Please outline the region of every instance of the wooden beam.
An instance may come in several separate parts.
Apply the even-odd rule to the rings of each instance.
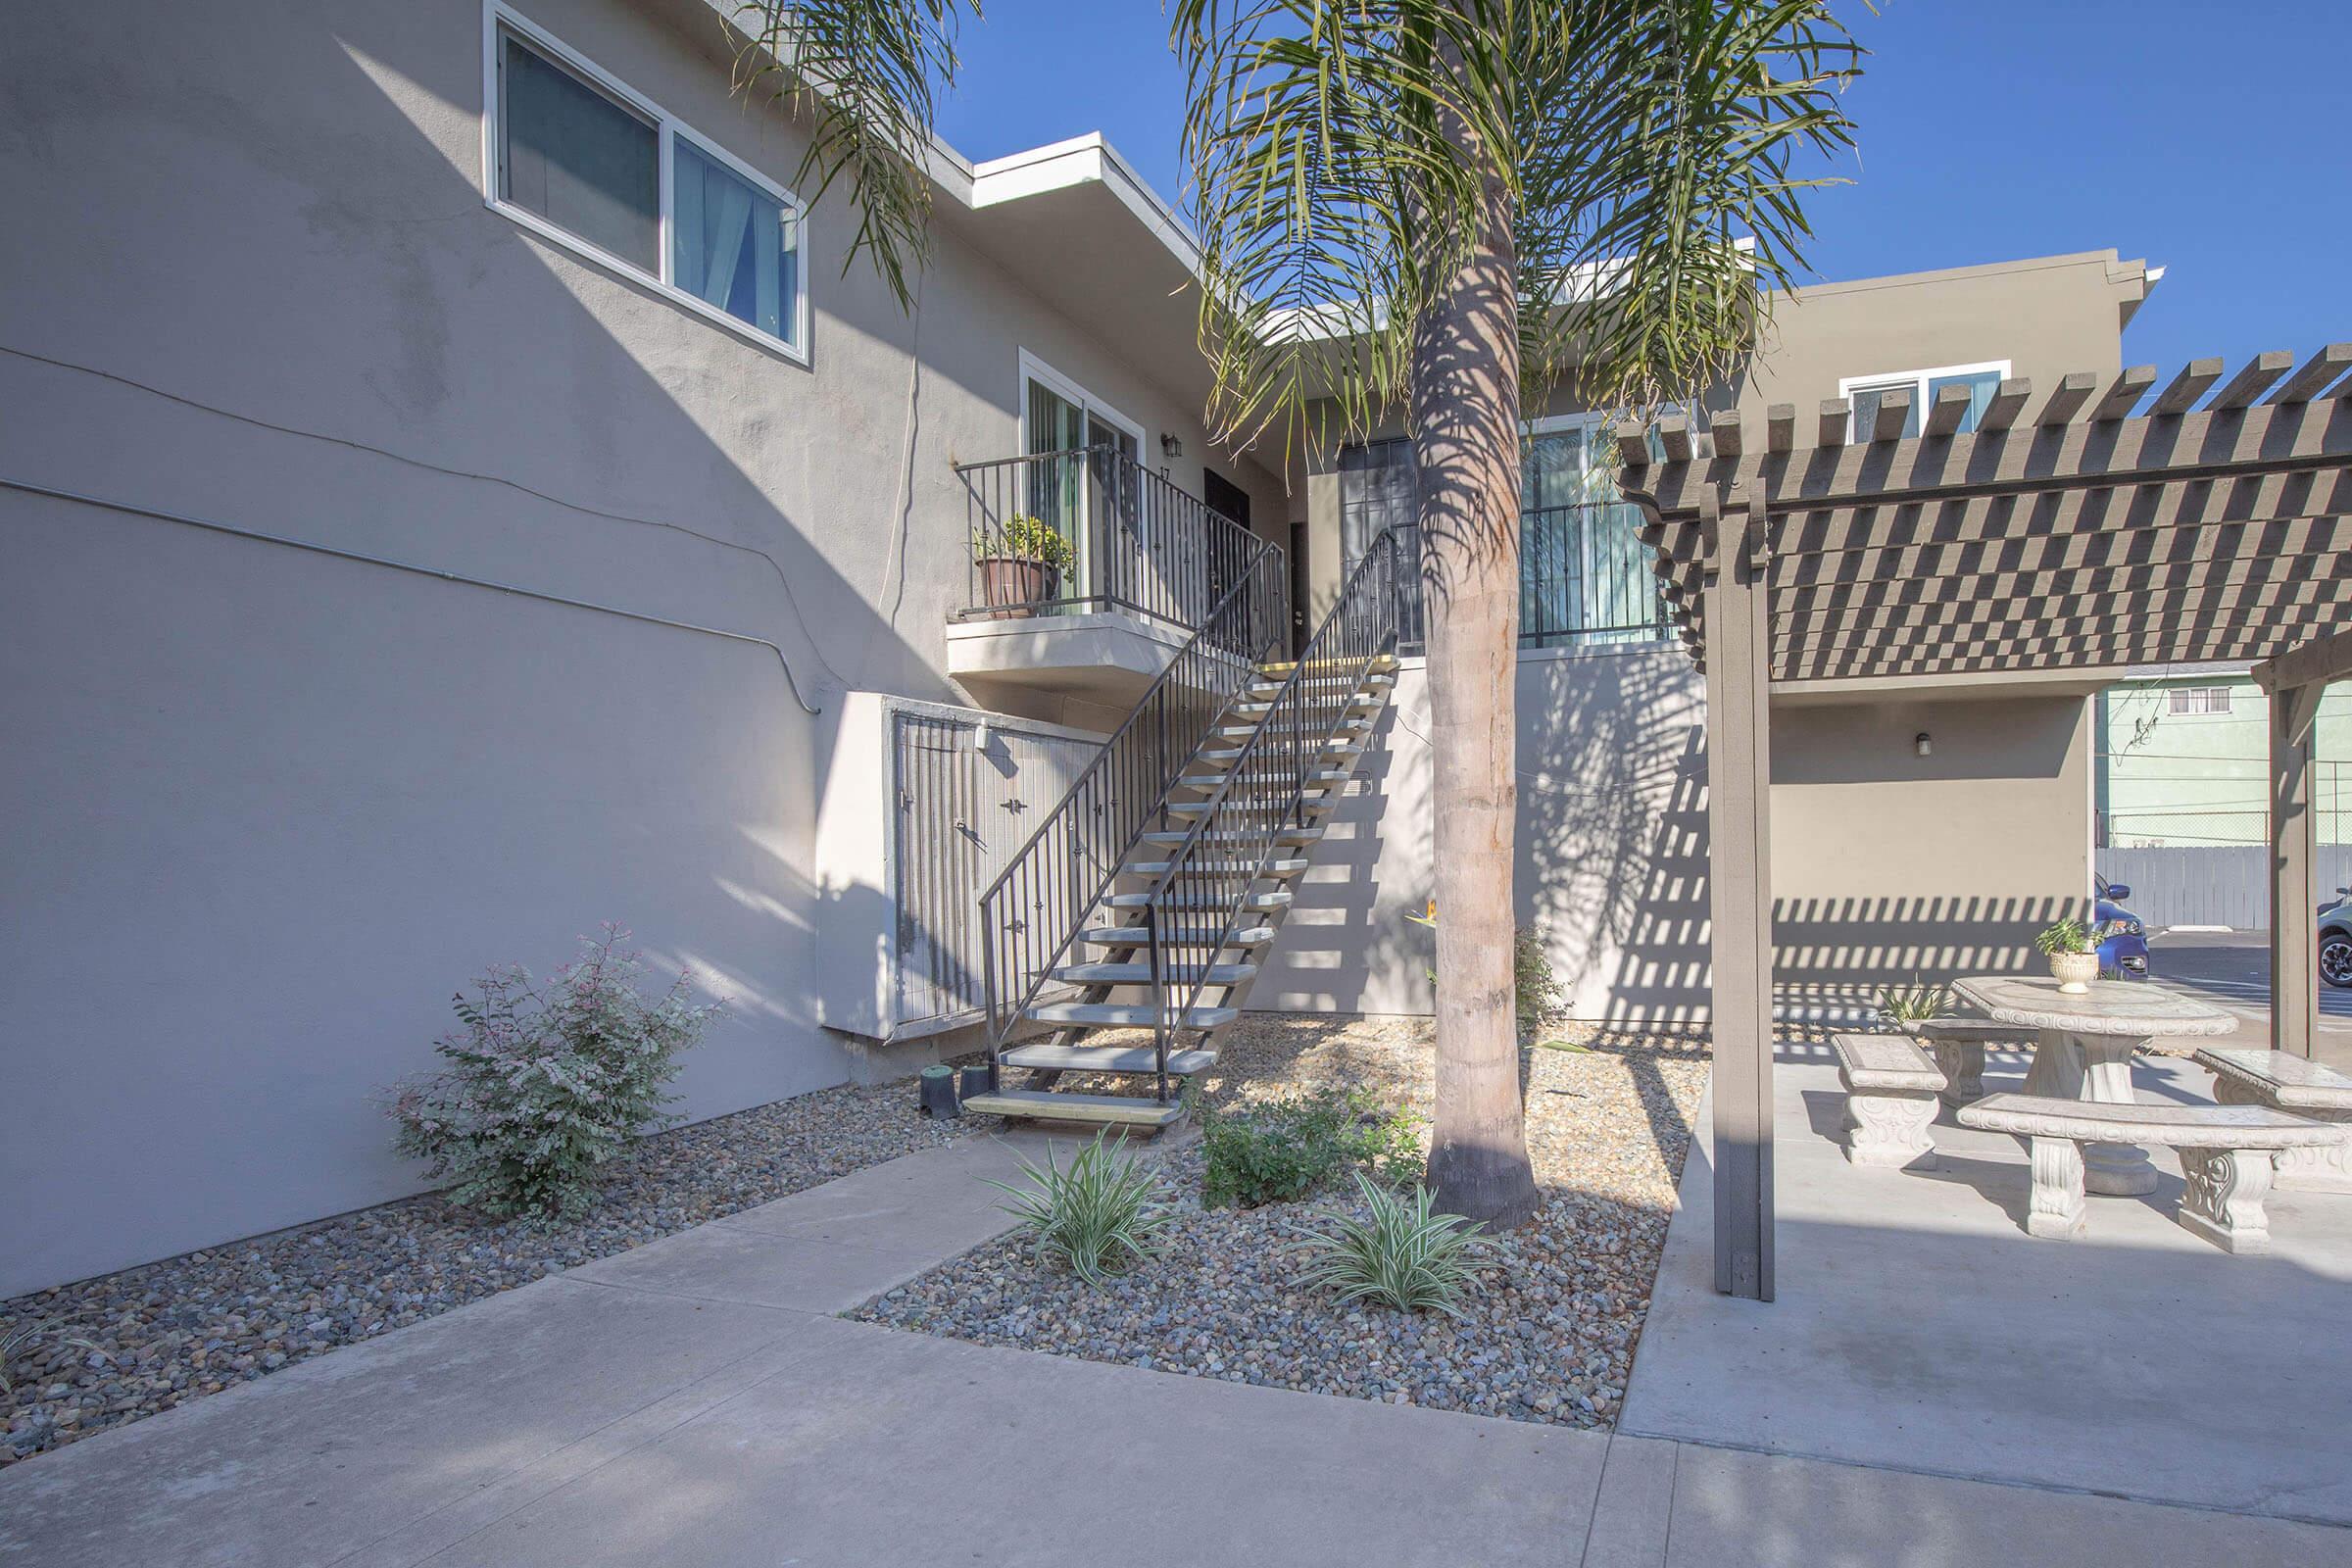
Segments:
[[[2352,677],[2352,629],[2321,637],[2254,666],[2248,674],[2263,691],[2273,693]]]
[[[2004,496],[2083,487],[2109,487],[2169,481],[2216,481],[2262,473],[2352,468],[2352,400],[2324,400],[2316,403],[2193,412],[2172,418],[2147,417],[2003,433],[1987,432],[1808,452],[1759,466],[1754,481],[1764,486],[1776,514],[1837,506],[1909,505],[1960,496]],[[1663,518],[1686,518],[1708,474],[1704,465],[1666,465],[1649,474],[1645,490]]]
[[[2352,368],[2352,343],[2329,344],[2317,352],[2290,377],[2264,400],[2266,405],[2298,404],[2310,401]]]
[[[2249,406],[2292,366],[2292,356],[2284,351],[2272,351],[2260,355],[2246,365],[2216,394],[2208,405],[2208,411],[2227,411]]]
[[[1708,773],[1716,1289],[1734,1297],[1769,1301],[1774,1296],[1773,1063],[1770,836],[1769,587],[1762,562],[1768,518],[1761,499],[1718,519],[1705,588]]]
[[[1968,387],[1952,384],[1940,388],[1932,403],[1924,428],[1924,433],[1931,436],[1947,436],[1956,434],[1974,397]]]
[[[1980,419],[1977,430],[1981,433],[1995,433],[2005,431],[2011,427],[2031,397],[2032,385],[2028,378],[2003,379]]]
[[[2313,722],[2324,687],[2317,683],[2273,689],[2268,700],[2270,800],[2268,871],[2271,920],[2271,1000],[2274,1050],[2309,1059],[2314,1054],[2317,1033],[2316,912],[2319,892],[2317,817],[2311,797],[2314,768]]]
[[[1690,421],[1686,416],[1676,414],[1666,416],[1659,420],[1657,426],[1665,459],[1669,463],[1690,463],[1693,455],[1692,434]]]
[[[1785,453],[1792,450],[1795,421],[1795,409],[1793,404],[1778,403],[1769,406],[1767,412],[1767,449],[1774,453]]]
[[[1851,404],[1845,399],[1823,400],[1819,407],[1817,429],[1817,445],[1823,448],[1838,448],[1846,445],[1851,413]]]
[[[1742,450],[1742,434],[1740,417],[1737,411],[1716,412],[1710,419],[1709,428],[1715,458],[1721,460],[1740,456]]]
[[[1903,438],[1912,414],[1912,394],[1909,388],[1891,388],[1881,394],[1872,429],[1866,438],[1874,442],[1892,442]]]
[[[1621,466],[1628,469],[1641,469],[1649,466],[1650,457],[1646,434],[1641,424],[1631,421],[1623,421],[1614,426]]]
[[[2096,377],[2088,372],[2073,372],[2064,377],[2045,404],[2036,422],[2045,427],[2068,424],[2097,387]]]
[[[2190,361],[2157,396],[2147,412],[2152,416],[2178,416],[2190,410],[2209,388],[2219,381],[2227,363],[2219,357]]]
[[[2129,367],[2119,374],[2091,412],[2090,418],[2094,423],[2117,420],[2129,415],[2155,380],[2156,368],[2152,366]]]

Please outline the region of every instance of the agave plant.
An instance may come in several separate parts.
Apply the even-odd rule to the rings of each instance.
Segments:
[[[1433,1211],[1434,1195],[1426,1186],[1416,1186],[1408,1196],[1390,1191],[1358,1173],[1355,1179],[1366,1218],[1338,1213],[1328,1230],[1310,1233],[1285,1250],[1304,1254],[1308,1261],[1300,1277],[1309,1285],[1335,1289],[1343,1301],[1365,1298],[1404,1311],[1435,1310],[1456,1318],[1462,1315],[1461,1299],[1473,1281],[1475,1267],[1494,1245],[1482,1236],[1480,1223]]]
[[[1915,979],[1908,986],[1892,986],[1883,989],[1879,997],[1878,1009],[1882,1017],[1889,1022],[1898,1023],[1927,1021],[1945,1017],[1953,1011],[1954,1000],[1950,985]]]
[[[1043,1167],[1023,1157],[1018,1163],[1027,1186],[989,1182],[1012,1200],[999,1206],[1018,1219],[1040,1254],[1060,1258],[1086,1285],[1101,1288],[1110,1275],[1134,1267],[1154,1255],[1156,1239],[1173,1218],[1161,1202],[1159,1179],[1124,1151],[1124,1137],[1111,1144],[1105,1131],[1078,1152],[1065,1172],[1050,1150]]]

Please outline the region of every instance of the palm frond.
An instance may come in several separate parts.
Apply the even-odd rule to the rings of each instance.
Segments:
[[[803,200],[814,204],[846,177],[859,224],[844,260],[844,271],[861,255],[867,257],[905,310],[912,303],[910,276],[928,261],[931,186],[929,168],[937,92],[952,85],[957,65],[954,37],[963,12],[979,16],[978,0],[741,0],[734,10],[738,91],[763,91],[805,120],[810,136],[793,183]]]
[[[1729,371],[1755,337],[1769,288],[1785,285],[1802,266],[1806,193],[1826,181],[1809,165],[1852,143],[1838,98],[1861,53],[1820,0],[1175,0],[1172,34],[1191,85],[1184,141],[1204,255],[1200,338],[1215,371],[1209,424],[1218,438],[1245,443],[1279,425],[1290,439],[1360,432],[1410,391],[1414,322],[1475,245],[1481,180],[1497,178],[1512,202],[1521,289],[1522,368],[1532,393],[1573,369],[1596,401],[1631,407],[1683,395]]]

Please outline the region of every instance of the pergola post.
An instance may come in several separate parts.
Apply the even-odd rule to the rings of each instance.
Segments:
[[[2276,687],[2269,694],[2271,1003],[2275,1050],[2306,1057],[2313,1056],[2318,1017],[2316,964],[2318,885],[2318,833],[2312,795],[2315,722],[2324,682]]]
[[[1705,544],[1704,612],[1709,631],[1706,664],[1713,1041],[1713,1114],[1716,1289],[1734,1297],[1769,1301],[1774,1296],[1773,1128],[1771,956],[1768,537],[1762,493],[1724,515],[1720,495],[1710,484],[1699,496]]]

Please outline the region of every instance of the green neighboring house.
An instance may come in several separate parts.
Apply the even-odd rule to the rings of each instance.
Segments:
[[[2266,843],[2266,699],[2240,666],[2220,666],[2132,681],[2110,688],[2100,697],[2095,779],[2097,844],[2102,848],[2188,848]],[[2352,688],[2337,688],[2327,693],[2317,724],[2319,773],[2314,790],[2323,844],[2352,842]]]

